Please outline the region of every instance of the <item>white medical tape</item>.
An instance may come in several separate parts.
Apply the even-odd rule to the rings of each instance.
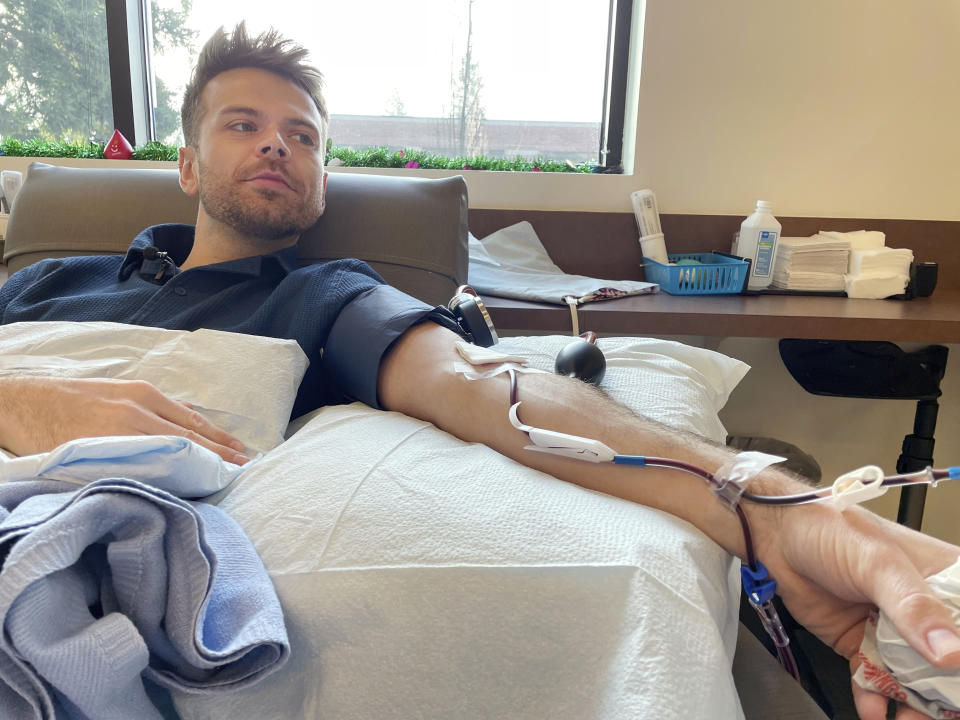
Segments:
[[[721,484],[713,489],[718,497],[730,510],[734,510],[738,504],[749,482],[767,467],[776,463],[784,461],[786,458],[756,451],[744,451],[736,455],[715,472],[714,476]]]
[[[461,373],[469,380],[486,379],[513,370],[519,373],[545,373],[545,371],[535,368],[522,366],[516,363],[509,362],[491,366],[486,366],[481,369],[473,366],[467,363],[459,362],[454,362],[454,368],[455,372]]]
[[[525,365],[528,360],[523,356],[504,353],[498,351],[493,348],[483,347],[470,343],[461,340],[456,342],[456,348],[458,353],[461,357],[472,365],[485,365],[493,363],[499,363],[510,362]]]

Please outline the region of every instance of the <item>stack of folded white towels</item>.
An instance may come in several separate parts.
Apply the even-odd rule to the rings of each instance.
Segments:
[[[844,288],[848,297],[857,298],[879,299],[903,293],[909,282],[911,264],[914,258],[912,250],[885,247],[885,234],[878,231],[862,231],[839,233],[821,231],[821,234],[847,238],[850,242],[850,257],[847,273],[844,277]]]
[[[844,290],[844,275],[847,270],[851,244],[846,240],[827,237],[822,233],[809,237],[780,237],[777,249],[772,279],[772,284],[775,288],[798,291],[817,291],[836,292]]]
[[[822,231],[808,238],[782,237],[779,241],[771,285],[780,289],[803,291],[845,291],[849,297],[878,299],[903,293],[909,281],[909,271],[914,256],[910,249],[885,248],[885,236],[883,232],[862,230],[851,232]]]

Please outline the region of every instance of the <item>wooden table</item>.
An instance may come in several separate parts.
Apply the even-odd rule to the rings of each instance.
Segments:
[[[880,340],[934,343],[960,343],[960,289],[942,287],[929,297],[910,300],[866,300],[841,297],[768,295],[744,296],[653,294],[587,304],[578,308],[580,329],[607,335],[693,335],[727,337],[801,338],[851,340]],[[536,331],[571,333],[571,313],[566,306],[537,303],[487,296],[484,301],[496,326],[509,333]]]

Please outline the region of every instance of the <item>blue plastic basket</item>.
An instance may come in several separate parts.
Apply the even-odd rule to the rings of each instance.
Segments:
[[[648,258],[644,260],[646,277],[648,281],[657,283],[664,292],[677,295],[718,294],[740,294],[745,287],[750,265],[748,261],[741,258],[713,253],[669,254],[670,263],[685,259],[699,260],[700,265],[667,265]]]

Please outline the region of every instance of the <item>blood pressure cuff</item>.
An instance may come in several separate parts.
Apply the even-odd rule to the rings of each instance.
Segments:
[[[412,326],[429,318],[434,308],[388,285],[378,285],[363,292],[343,307],[333,325],[323,352],[322,364],[330,385],[337,387],[345,400],[357,400],[381,410],[377,395],[377,383],[380,366],[383,356],[396,339]]]

